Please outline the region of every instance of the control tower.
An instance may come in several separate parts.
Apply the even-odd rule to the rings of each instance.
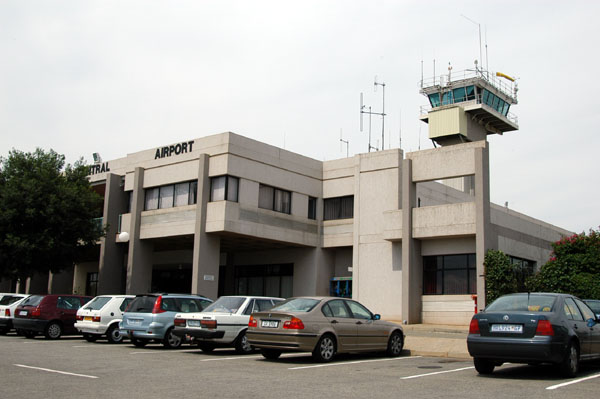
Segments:
[[[501,134],[505,132],[518,130],[518,121],[516,116],[509,112],[512,105],[517,104],[517,93],[518,89],[514,79],[509,76],[499,72],[494,74],[478,68],[476,63],[475,69],[452,73],[452,67],[448,66],[448,73],[425,80],[422,79],[420,93],[428,98],[430,106],[422,107],[420,119],[429,124],[429,138],[441,146],[451,145],[481,140],[486,140],[488,134]]]

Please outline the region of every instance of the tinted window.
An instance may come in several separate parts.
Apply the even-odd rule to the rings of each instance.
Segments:
[[[322,308],[321,310],[324,316],[329,317],[333,317],[333,313],[331,309],[328,304],[325,304]]]
[[[128,312],[147,313],[151,313],[157,298],[153,296],[142,296],[134,298],[134,299],[129,306],[126,311]]]
[[[352,301],[346,301],[347,304],[350,308],[354,316],[354,318],[365,319],[371,320],[372,316],[371,312],[362,305],[356,302]]]
[[[127,308],[129,304],[133,301],[133,298],[124,298],[119,308],[120,310],[120,311],[124,312]]]
[[[77,297],[63,297],[59,296],[57,299],[57,308],[61,309],[70,310],[76,310],[80,308],[81,306],[81,302],[79,298]]]
[[[291,298],[275,306],[270,310],[277,311],[281,311],[304,312],[308,312],[312,310],[320,301],[320,300],[305,298]]]
[[[585,304],[579,300],[575,298],[575,301],[582,313],[585,320],[587,320],[591,319],[595,320],[596,318],[593,311]]]
[[[350,318],[351,316],[348,310],[345,305],[343,300],[333,300],[328,302],[329,308],[330,308],[333,315],[333,317]]]
[[[497,299],[486,308],[486,312],[520,311],[529,312],[551,312],[556,299],[556,296],[544,295],[536,295],[518,294],[516,295],[509,295],[503,296]]]
[[[173,312],[177,312],[181,310],[180,309],[175,298],[165,298],[163,297],[161,301],[161,310]]]
[[[110,297],[96,297],[84,307],[84,309],[95,310],[99,310],[107,304],[111,299]]]
[[[600,314],[600,301],[586,301],[586,304],[596,313]]]
[[[22,304],[22,306],[34,306],[32,307],[38,306],[44,297],[45,296],[33,295],[25,300]]]
[[[583,321],[584,320],[582,315],[575,303],[571,298],[567,298],[566,297],[564,306],[567,317],[573,320],[579,321]]]
[[[237,311],[242,305],[246,299],[241,297],[231,297],[223,296],[218,299],[204,310],[204,312],[211,312],[232,313],[236,313]]]
[[[13,303],[18,301],[24,297],[6,295],[8,296],[1,297],[3,298],[0,301],[0,305],[5,305],[3,306],[9,305]]]

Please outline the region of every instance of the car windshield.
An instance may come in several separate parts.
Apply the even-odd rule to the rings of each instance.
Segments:
[[[273,307],[270,311],[281,311],[304,312],[308,312],[312,310],[321,300],[306,298],[291,298]]]
[[[219,298],[213,303],[204,309],[203,312],[213,312],[232,313],[236,313],[237,311],[244,302],[246,298],[240,297],[230,297],[224,296]]]
[[[554,304],[556,300],[557,296],[543,295],[516,294],[518,295],[509,295],[503,296],[497,299],[486,308],[486,312],[504,312],[511,311],[536,312],[552,312]]]
[[[84,309],[89,310],[99,310],[107,304],[111,299],[111,297],[97,297],[92,300],[92,301],[85,305]]]
[[[26,299],[21,305],[24,306],[38,306],[42,300],[44,296],[38,295],[33,295]]]
[[[155,303],[158,297],[152,296],[141,296],[134,299],[126,310],[126,312],[147,313],[151,313],[153,309]]]

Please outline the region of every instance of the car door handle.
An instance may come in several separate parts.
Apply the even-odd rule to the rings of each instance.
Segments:
[[[354,324],[360,325],[364,324],[360,321],[358,321]]]
[[[337,320],[333,320],[332,319],[331,324],[336,324],[339,322]]]
[[[573,328],[574,326],[574,330],[575,328],[577,331],[578,327],[577,324],[574,324]]]

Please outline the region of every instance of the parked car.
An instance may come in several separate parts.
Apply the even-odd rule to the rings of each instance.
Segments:
[[[3,335],[7,334],[13,327],[13,323],[14,313],[16,308],[23,300],[30,295],[24,294],[1,294],[0,299],[0,334]]]
[[[16,330],[24,335],[28,338],[32,338],[39,334],[43,334],[47,339],[57,339],[64,335],[77,335],[78,331],[74,326],[76,319],[76,313],[79,308],[92,299],[91,297],[75,295],[56,295],[33,295],[27,298],[16,308],[13,323]]]
[[[123,341],[123,337],[120,333],[119,328],[119,323],[122,319],[123,313],[129,304],[135,297],[134,295],[102,295],[96,297],[80,309],[77,312],[75,328],[80,331],[88,342],[94,342],[105,334],[110,343],[119,343]]]
[[[583,301],[589,306],[596,315],[597,318],[600,319],[600,300],[584,299]]]
[[[282,302],[284,298],[253,296],[222,296],[200,313],[182,313],[175,316],[174,326],[175,324],[174,334],[183,337],[189,337],[205,352],[210,352],[216,347],[234,347],[238,353],[249,353],[253,351],[252,346],[248,344],[246,333],[251,313],[270,309],[276,304]]]
[[[126,310],[120,323],[120,332],[130,338],[133,344],[138,347],[143,347],[152,341],[161,342],[168,348],[176,348],[180,346],[183,339],[173,333],[175,315],[179,313],[200,312],[213,301],[201,296],[177,294],[143,294],[135,297]]]
[[[600,328],[599,321],[593,311],[582,301],[572,295],[551,293],[519,293],[502,296],[493,302],[483,311],[473,316],[471,321],[467,343],[469,353],[473,357],[476,370],[481,374],[491,374],[496,366],[501,366],[504,362],[533,364],[550,363],[559,366],[565,376],[575,376],[579,369],[580,360],[600,359]]]
[[[381,320],[380,314],[374,314],[361,304],[355,300],[333,297],[295,297],[285,301],[264,312],[253,313],[250,318],[247,332],[248,342],[253,346],[259,348],[263,356],[268,359],[277,359],[283,351],[310,351],[315,360],[321,362],[330,361],[336,353],[386,351],[391,356],[400,356],[404,343],[404,332],[399,324]]]

